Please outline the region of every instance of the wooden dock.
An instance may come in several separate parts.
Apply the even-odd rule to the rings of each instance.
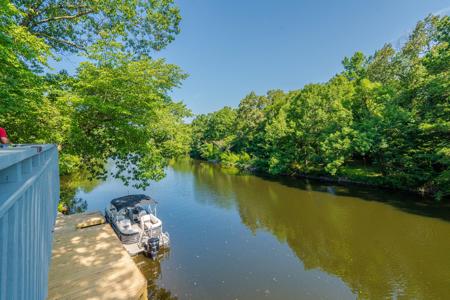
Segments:
[[[48,299],[87,299],[91,300],[102,299],[147,299],[147,281],[129,255],[125,250],[109,224],[103,224],[77,229],[77,224],[89,222],[93,218],[103,218],[99,212],[87,214],[78,214],[66,216],[58,216],[54,232],[52,256],[49,277]]]

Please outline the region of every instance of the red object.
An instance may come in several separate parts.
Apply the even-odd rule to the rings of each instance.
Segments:
[[[0,127],[0,138],[6,138],[8,137],[5,129]]]

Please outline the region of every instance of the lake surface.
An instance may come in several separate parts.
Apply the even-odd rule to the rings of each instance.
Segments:
[[[150,296],[155,299],[450,299],[450,212],[448,208],[419,205],[415,195],[357,187],[342,187],[304,180],[277,180],[248,175],[234,175],[230,171],[210,164],[184,159],[168,169],[166,178],[150,186],[146,192],[159,201],[158,213],[171,237],[171,249],[154,262],[142,256],[135,259],[149,281]],[[125,186],[116,179],[86,185],[80,184],[75,193],[78,204],[88,211],[102,210],[112,198],[141,192]]]

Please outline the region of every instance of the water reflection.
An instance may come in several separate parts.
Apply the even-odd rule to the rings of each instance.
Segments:
[[[233,171],[209,164],[184,159],[172,165],[166,178],[160,182],[152,184],[146,192],[159,201],[159,213],[171,238],[171,252],[155,262],[139,256],[135,259],[148,279],[150,299],[289,299],[376,299],[393,298],[416,299],[448,299],[450,287],[450,238],[450,208],[436,205],[423,205],[415,195],[357,187],[345,187],[305,180],[278,180],[250,175],[238,175]],[[91,182],[81,179],[71,182],[66,194],[73,199],[82,197],[86,199],[87,210],[101,210],[114,197],[140,192],[111,179],[105,182]],[[82,210],[86,208],[83,203],[73,202]]]
[[[287,243],[307,269],[319,269],[341,278],[359,298],[368,299],[395,298],[401,297],[420,299],[445,299],[450,293],[450,260],[447,256],[450,252],[450,223],[438,219],[419,216],[429,216],[438,211],[437,217],[446,219],[442,211],[448,212],[448,208],[424,207],[411,201],[406,203],[397,198],[412,195],[362,189],[365,200],[390,200],[387,204],[377,201],[362,201],[362,197],[348,188],[317,185],[307,181],[288,182],[270,181],[249,175],[238,176],[228,174],[218,167],[208,164],[188,161],[195,176],[196,191],[207,192],[217,196],[208,198],[208,202],[219,207],[229,209],[236,206],[243,223],[254,232],[261,230],[271,232],[281,243]],[[195,197],[204,203],[204,197]]]
[[[91,191],[103,181],[97,180],[90,180],[88,175],[84,172],[80,172],[70,175],[66,176],[62,176],[60,181],[60,210],[67,214],[78,213],[84,212],[87,208],[87,204],[86,200],[78,196],[81,191],[87,193]]]
[[[158,285],[158,281],[161,277],[161,264],[163,260],[169,257],[169,249],[161,249],[157,257],[153,260],[143,255],[139,255],[133,258],[136,264],[146,278],[147,280],[147,285],[148,299],[161,300],[175,300],[179,298],[172,295],[170,291],[167,289]]]

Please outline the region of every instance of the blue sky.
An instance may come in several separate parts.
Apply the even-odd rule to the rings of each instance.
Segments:
[[[168,62],[179,65],[189,76],[180,88],[173,91],[172,95],[175,100],[182,100],[196,114],[214,111],[226,105],[237,106],[242,98],[251,91],[262,94],[271,89],[281,89],[286,91],[300,88],[307,83],[325,81],[342,69],[341,62],[344,56],[350,56],[357,50],[369,55],[389,41],[395,45],[405,39],[416,23],[431,13],[448,13],[450,9],[450,0],[339,0],[334,1],[266,0],[177,0],[182,15],[181,32],[172,44],[154,56],[165,57]],[[64,68],[72,72],[82,58],[67,55],[61,60],[57,69]]]

